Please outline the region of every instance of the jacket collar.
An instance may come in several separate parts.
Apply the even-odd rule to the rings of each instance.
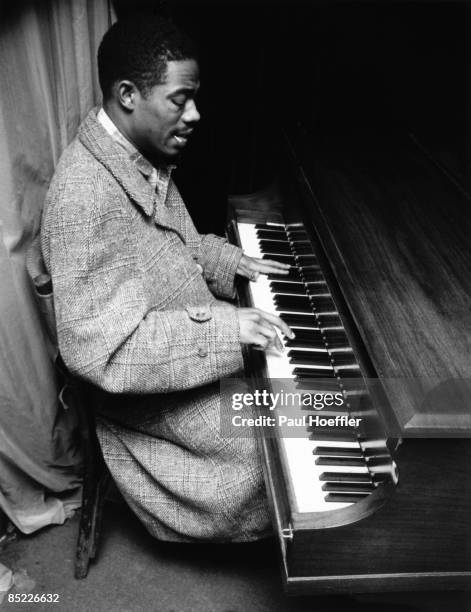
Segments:
[[[155,191],[126,153],[124,149],[117,144],[98,121],[96,117],[99,108],[93,108],[82,123],[78,131],[78,139],[97,160],[108,170],[124,190],[130,199],[149,217],[153,217],[157,224],[177,232],[183,238],[171,208],[158,201],[158,197]]]

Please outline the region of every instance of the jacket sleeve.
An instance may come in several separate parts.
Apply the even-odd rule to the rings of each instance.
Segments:
[[[172,206],[177,209],[184,238],[195,260],[203,269],[203,275],[212,293],[219,297],[230,299],[234,298],[235,294],[234,282],[237,269],[243,253],[242,249],[229,243],[225,238],[211,234],[202,235],[198,233],[178,191],[175,185],[171,180],[168,196]]]
[[[202,267],[204,276],[211,291],[217,296],[230,299],[235,297],[235,289],[234,282],[237,269],[243,253],[241,249],[231,244],[225,238],[210,234],[205,235],[200,235],[200,244],[198,254],[196,260]]]
[[[130,229],[129,213],[119,202],[103,211],[96,196],[96,192],[103,192],[103,185],[97,189],[91,177],[87,184],[81,182],[80,189],[70,181],[57,187],[43,217],[42,238],[44,256],[52,278],[59,347],[63,359],[70,371],[113,393],[156,393],[178,391],[205,384],[235,373],[243,366],[237,312],[230,304],[215,301],[210,305],[179,310],[162,310],[149,309],[143,294],[136,236]]]

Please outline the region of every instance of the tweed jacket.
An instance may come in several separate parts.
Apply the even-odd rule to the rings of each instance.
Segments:
[[[218,236],[198,234],[172,179],[163,202],[134,164],[97,121],[94,108],[81,125],[77,137],[64,152],[50,186],[42,218],[41,241],[44,260],[52,278],[59,348],[68,369],[108,392],[97,430],[107,463],[126,500],[153,535],[172,540],[212,539],[241,541],[258,537],[267,530],[268,520],[259,459],[253,438],[228,439],[221,434],[219,423],[223,406],[217,380],[240,371],[243,365],[236,308],[221,298],[233,297],[235,273],[242,251]]]

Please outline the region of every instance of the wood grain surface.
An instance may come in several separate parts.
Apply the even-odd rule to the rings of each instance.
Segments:
[[[435,430],[437,434],[468,430],[471,426],[471,201],[416,145],[411,137],[396,135],[392,138],[367,137],[352,141],[330,140],[327,147],[307,139],[296,141],[295,148],[303,171],[314,197],[313,216],[329,259],[365,345],[405,434],[418,435]]]

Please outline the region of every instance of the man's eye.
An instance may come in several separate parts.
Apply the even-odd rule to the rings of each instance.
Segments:
[[[176,107],[181,108],[183,108],[186,102],[186,98],[182,96],[179,97],[173,98],[172,97],[172,101]]]

